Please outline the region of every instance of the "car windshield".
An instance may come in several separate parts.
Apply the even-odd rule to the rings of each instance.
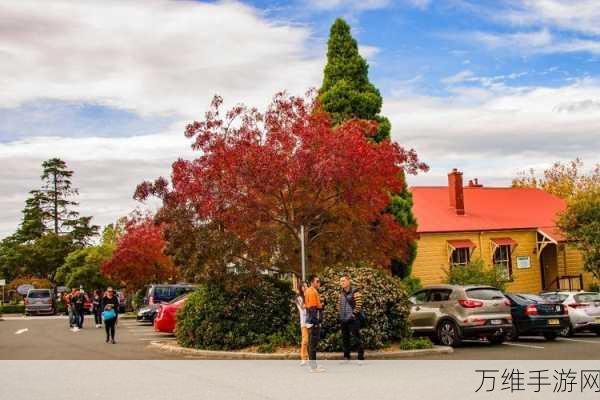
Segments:
[[[47,291],[40,291],[30,290],[28,293],[27,297],[30,298],[46,298],[50,297],[50,293]]]
[[[493,288],[473,288],[471,289],[467,289],[466,292],[468,297],[473,299],[482,300],[497,300],[505,298],[503,294],[500,290]]]
[[[181,295],[170,301],[168,304],[173,304],[178,302],[184,299],[188,296],[187,292],[186,294]]]
[[[542,298],[550,302],[558,302],[562,303],[563,302],[568,298],[568,294],[554,293],[545,293],[541,295]]]
[[[517,297],[522,300],[528,303],[544,303],[548,302],[547,300],[539,296],[530,294],[518,294],[514,296]]]
[[[587,303],[600,301],[600,293],[581,293],[583,294],[578,294],[574,296],[575,301],[578,303]]]

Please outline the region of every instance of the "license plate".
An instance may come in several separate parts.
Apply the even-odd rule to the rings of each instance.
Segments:
[[[495,320],[491,320],[490,323],[492,325],[498,325],[502,324],[502,320],[497,320],[497,319]]]
[[[560,325],[560,320],[556,319],[552,319],[548,320],[548,325]]]

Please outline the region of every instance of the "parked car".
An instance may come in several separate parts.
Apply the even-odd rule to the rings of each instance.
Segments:
[[[592,332],[600,336],[600,293],[594,292],[581,292],[558,291],[556,292],[550,292],[541,294],[542,298],[551,301],[559,302],[567,306],[568,314],[570,323],[562,330],[561,335],[568,336],[578,332]]]
[[[502,343],[512,328],[512,318],[510,312],[510,303],[500,290],[493,287],[478,285],[461,286],[457,285],[437,285],[427,287],[413,294],[409,299],[412,304],[409,319],[414,334],[430,336],[436,341],[444,345],[453,346],[459,346],[464,339],[474,339],[487,338],[492,345]]]
[[[176,326],[176,314],[178,310],[182,308],[187,300],[189,293],[187,293],[176,298],[170,302],[166,304],[159,305],[159,306],[156,318],[154,320],[154,329],[159,332],[170,333],[174,333]]]
[[[24,299],[25,307],[25,315],[38,314],[49,314],[53,315],[56,310],[56,304],[54,298],[53,291],[50,289],[30,289]]]
[[[505,294],[511,304],[511,313],[513,320],[513,329],[511,333],[511,339],[516,339],[520,336],[543,336],[548,340],[554,340],[569,324],[569,319],[567,307],[560,302],[548,300],[536,295],[530,294],[517,293],[513,294]]]
[[[167,303],[181,295],[192,291],[196,289],[196,286],[187,284],[164,284],[162,285],[151,285],[148,287],[146,295],[144,299],[144,306],[137,312],[137,320],[141,322],[153,322],[157,314],[159,305],[163,303]]]

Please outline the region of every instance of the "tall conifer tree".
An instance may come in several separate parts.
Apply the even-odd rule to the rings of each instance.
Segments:
[[[369,81],[368,74],[369,66],[365,59],[359,54],[357,41],[351,36],[350,27],[343,19],[339,18],[332,25],[328,42],[327,61],[324,72],[323,84],[319,91],[319,99],[324,111],[329,112],[335,125],[354,118],[376,121],[379,123],[377,134],[371,139],[376,142],[390,140],[391,132],[391,124],[388,119],[380,114],[382,105],[382,97],[378,89]],[[401,192],[393,195],[387,211],[393,214],[398,222],[404,226],[416,228],[416,220],[412,212],[412,196],[406,185]],[[416,255],[416,242],[412,242],[409,247],[410,253],[406,260],[395,260],[392,264],[392,271],[403,278],[411,274],[411,266]]]

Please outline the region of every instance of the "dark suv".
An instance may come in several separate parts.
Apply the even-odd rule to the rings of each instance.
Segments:
[[[145,322],[153,322],[157,314],[158,310],[160,304],[169,302],[183,294],[190,292],[196,289],[196,286],[188,284],[154,284],[149,286],[148,286],[144,300],[144,306],[137,312],[137,320]]]

